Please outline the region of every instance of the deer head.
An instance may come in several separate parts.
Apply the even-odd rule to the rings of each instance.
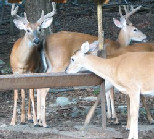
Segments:
[[[16,27],[21,30],[25,30],[25,35],[31,43],[33,46],[34,44],[34,46],[39,44],[40,42],[40,35],[41,29],[48,28],[51,24],[53,20],[53,16],[56,12],[54,3],[53,6],[53,11],[45,15],[44,16],[44,11],[42,10],[41,18],[36,22],[34,23],[30,23],[27,18],[26,13],[24,13],[24,17],[19,17],[21,16],[17,15],[18,5],[16,8],[14,4],[13,3],[11,11],[11,15],[14,17],[13,21]]]
[[[122,15],[121,7],[119,5],[119,11],[120,17],[121,15],[120,21],[114,18],[113,19],[114,24],[119,28],[121,29],[120,33],[119,34],[118,40],[121,44],[122,45],[126,46],[130,44],[131,41],[145,41],[146,39],[146,35],[144,34],[138,29],[134,26],[132,24],[129,19],[129,17],[133,14],[142,7],[140,6],[134,9],[131,5],[131,11],[128,7],[124,6],[124,9],[126,14],[124,15]]]
[[[88,52],[90,52],[90,53],[94,51],[95,49],[94,47],[98,47],[97,45],[93,46],[95,45],[93,43],[91,47],[91,43],[90,45],[88,41],[87,41],[84,43],[83,43],[80,50],[77,50],[71,58],[70,63],[66,69],[65,72],[68,73],[76,73],[82,70],[82,68],[85,68],[86,67],[83,59]]]

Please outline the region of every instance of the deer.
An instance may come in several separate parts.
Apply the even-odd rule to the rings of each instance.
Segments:
[[[67,74],[76,73],[82,68],[84,68],[92,72],[106,80],[107,80],[123,93],[129,95],[130,101],[130,130],[128,139],[138,139],[138,115],[140,100],[140,94],[149,95],[150,95],[154,96],[154,52],[128,52],[119,56],[114,58],[108,59],[101,58],[91,54],[89,52],[94,50],[90,50],[90,45],[88,41],[87,41],[81,45],[81,49],[76,51],[73,56],[72,56],[69,64],[65,71]],[[142,67],[147,67],[145,68]]]
[[[118,56],[127,52],[135,52],[140,51],[138,52],[143,52],[148,51],[146,52],[154,51],[154,44],[152,43],[143,43],[141,44],[133,44],[132,46],[126,47],[120,47],[117,45],[110,45],[110,47],[107,47],[105,46],[107,50],[106,51],[106,58],[112,58]],[[113,123],[117,124],[119,123],[114,106],[114,97],[113,85],[109,84],[106,80],[106,85],[105,89],[106,93],[107,111],[107,116],[110,120],[111,116],[113,120],[114,118],[115,120],[115,122]],[[123,6],[126,14],[124,15],[122,15],[121,5],[120,7],[119,5],[119,12],[121,19],[122,20],[126,19],[126,22],[131,26],[132,24],[129,19],[130,16],[142,7],[140,6],[139,6],[134,10],[133,6],[132,5],[128,6],[124,6],[126,5]],[[98,95],[98,98],[94,105],[91,108],[88,113],[86,117],[86,119],[84,123],[84,127],[83,130],[89,124],[90,120],[92,117],[94,113],[94,111],[98,104],[100,100],[100,95]],[[152,123],[153,125],[154,121],[147,106],[146,107],[145,98],[142,94],[141,96],[141,100],[146,111],[148,120],[151,125]],[[126,129],[129,130],[129,119],[128,117],[127,122]],[[114,20],[115,24],[118,28],[119,24],[116,24],[120,21],[115,21]],[[123,41],[122,45],[126,45],[126,42],[128,41]],[[124,40],[120,38],[120,34],[119,34],[118,40]],[[127,96],[127,101],[129,104],[129,99]],[[111,114],[111,110],[112,112],[112,117]],[[122,34],[121,36],[123,36]]]
[[[140,44],[134,44],[127,47],[122,47],[118,49],[115,49],[113,48],[114,51],[105,57],[108,59],[112,58],[117,57],[128,52],[154,52],[154,44],[152,43],[142,43]],[[114,98],[113,93],[114,93],[113,89],[113,85],[109,83],[106,79],[105,84],[105,89],[106,95],[107,107],[109,114],[111,114],[110,110],[110,106],[111,108],[113,117],[114,115],[116,120],[115,123],[116,124],[118,124],[118,118],[116,116],[116,112],[114,106]],[[97,100],[91,108],[88,113],[85,120],[83,129],[85,129],[89,123],[99,102],[101,98],[100,99],[100,95],[98,95]],[[146,105],[145,98],[142,94],[141,96],[141,100],[146,111],[148,120],[151,125],[152,123],[153,125],[154,121],[147,106]],[[127,116],[127,122],[126,129],[129,130],[130,126],[130,119],[128,113],[129,115],[129,111],[128,111]],[[129,99],[127,96],[127,109],[129,110]],[[92,47],[96,47],[97,50],[97,45],[96,45]],[[106,53],[107,52],[110,50],[106,49]],[[111,92],[109,91],[111,88]],[[107,112],[107,116],[108,118],[108,114]],[[92,45],[91,43],[90,47]],[[111,49],[110,46],[109,48]],[[111,102],[111,106],[110,105]],[[117,90],[116,91],[117,93]]]
[[[51,24],[53,20],[53,15],[55,15],[56,11],[53,3],[53,11],[45,15],[43,9],[40,18],[37,22],[33,23],[29,22],[27,18],[26,13],[24,13],[24,17],[17,15],[18,7],[16,7],[13,3],[11,11],[11,15],[14,17],[13,21],[16,27],[21,30],[25,30],[25,35],[17,40],[14,44],[10,55],[10,63],[12,70],[13,74],[22,74],[38,72],[40,68],[40,54],[39,50],[41,39],[41,29],[43,29],[48,28]],[[16,88],[14,91],[14,101],[13,116],[10,125],[15,125],[17,120],[17,105],[18,95],[18,91]],[[29,89],[29,99],[32,103],[33,114],[33,118],[34,126],[37,126],[37,118],[35,109],[34,98],[34,89]],[[21,89],[22,104],[21,107],[21,124],[25,124],[25,90]],[[30,103],[29,101],[28,118],[28,120],[31,120]]]
[[[44,62],[44,66],[46,70],[47,74],[48,73],[54,72],[52,73],[60,72],[64,72],[66,68],[69,63],[69,61],[74,52],[79,49],[82,44],[83,43],[88,40],[89,42],[94,44],[94,45],[98,43],[98,37],[87,34],[80,33],[67,31],[62,31],[60,32],[51,34],[46,37],[43,43],[43,51],[45,59]],[[146,40],[146,35],[144,34],[139,30],[131,24],[129,25],[126,24],[126,20],[122,15],[123,19],[124,20],[121,20],[113,19],[115,25],[121,29],[117,41],[113,41],[109,39],[105,39],[105,43],[104,45],[107,49],[107,55],[109,55],[115,51],[112,49],[119,49],[120,47],[124,47],[128,45],[129,44],[131,40],[142,41]],[[49,88],[47,89],[41,89],[37,90],[37,118],[39,122],[40,120],[39,125],[40,125],[44,127],[48,127],[45,121],[45,99]],[[128,18],[140,8],[136,8],[126,17]],[[97,54],[98,49],[93,52],[94,55],[98,55]],[[128,13],[129,12],[125,13],[128,14]],[[123,39],[120,38],[122,37]]]

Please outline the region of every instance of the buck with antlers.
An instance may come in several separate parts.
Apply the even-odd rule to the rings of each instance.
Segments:
[[[37,71],[39,69],[40,61],[40,54],[38,50],[38,46],[39,46],[41,40],[40,39],[41,28],[46,28],[50,26],[53,20],[53,16],[55,13],[55,8],[53,3],[53,10],[52,12],[47,14],[48,15],[44,15],[44,11],[42,11],[41,18],[35,23],[31,23],[27,20],[26,13],[24,13],[24,17],[20,17],[17,13],[18,7],[15,8],[15,5],[12,5],[11,15],[15,18],[14,19],[13,21],[18,29],[23,30],[25,30],[25,36],[19,39],[14,43],[10,57],[10,64],[14,75],[15,74],[32,73]],[[13,125],[15,125],[17,118],[17,105],[18,93],[18,89],[14,90],[14,102],[13,115],[12,120],[10,124]],[[22,104],[21,109],[21,123],[25,123],[25,90],[23,89],[21,89]],[[29,89],[29,96],[32,103],[33,111],[33,117],[34,125],[37,125],[37,121],[36,112],[34,106],[34,89]],[[28,114],[28,118],[30,121],[31,117],[30,110],[29,108]]]
[[[64,72],[66,67],[69,63],[70,58],[76,50],[78,50],[82,44],[83,43],[88,40],[88,41],[94,45],[98,44],[96,36],[74,32],[63,31],[61,32],[52,34],[52,35],[47,36],[44,43],[44,51],[46,58],[47,63],[46,68],[47,66],[47,72]],[[135,27],[131,25],[127,25],[126,23],[126,19],[124,17],[122,21],[115,20],[114,18],[114,22],[118,27],[122,28],[121,29],[118,41],[114,41],[107,39],[105,39],[105,44],[107,56],[114,54],[115,51],[120,49],[120,48],[125,46],[129,44],[131,40],[142,41],[146,39],[146,35],[144,34],[139,30]],[[38,103],[37,112],[37,117],[40,122],[40,124],[46,127],[47,125],[45,121],[45,98],[47,93],[49,89],[40,89],[36,91],[38,92],[37,99],[38,100],[37,105]],[[96,55],[98,49],[93,52],[94,55]],[[139,8],[137,8],[133,10],[135,11]],[[138,51],[137,47],[136,50],[133,51]],[[122,37],[124,39],[119,39]],[[144,51],[144,47],[142,51]],[[126,51],[130,51],[132,50],[128,50]]]
[[[81,50],[76,51],[74,55],[71,57],[71,61],[69,65],[66,70],[66,73],[77,73],[82,68],[84,68],[93,72],[99,76],[110,82],[119,90],[123,93],[129,95],[130,101],[130,131],[128,139],[138,139],[138,114],[140,99],[140,94],[149,94],[154,96],[154,52],[130,52],[111,59],[106,59],[100,58],[89,53],[89,51],[93,51],[94,50],[90,50],[90,46],[88,42],[86,42],[81,46]],[[147,67],[145,68],[142,67]]]

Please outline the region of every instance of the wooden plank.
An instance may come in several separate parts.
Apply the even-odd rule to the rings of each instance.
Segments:
[[[92,73],[80,73],[74,74],[56,73],[36,73],[32,74],[28,74],[4,75],[0,75],[0,90],[9,89],[17,89],[40,88],[48,88],[61,87],[65,87],[82,86],[93,86],[100,85],[102,82],[102,78],[101,78],[96,75]]]

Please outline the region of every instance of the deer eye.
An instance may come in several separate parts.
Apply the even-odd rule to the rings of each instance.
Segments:
[[[71,62],[74,62],[74,58],[71,58]]]
[[[136,27],[134,30],[135,31],[137,31]]]

